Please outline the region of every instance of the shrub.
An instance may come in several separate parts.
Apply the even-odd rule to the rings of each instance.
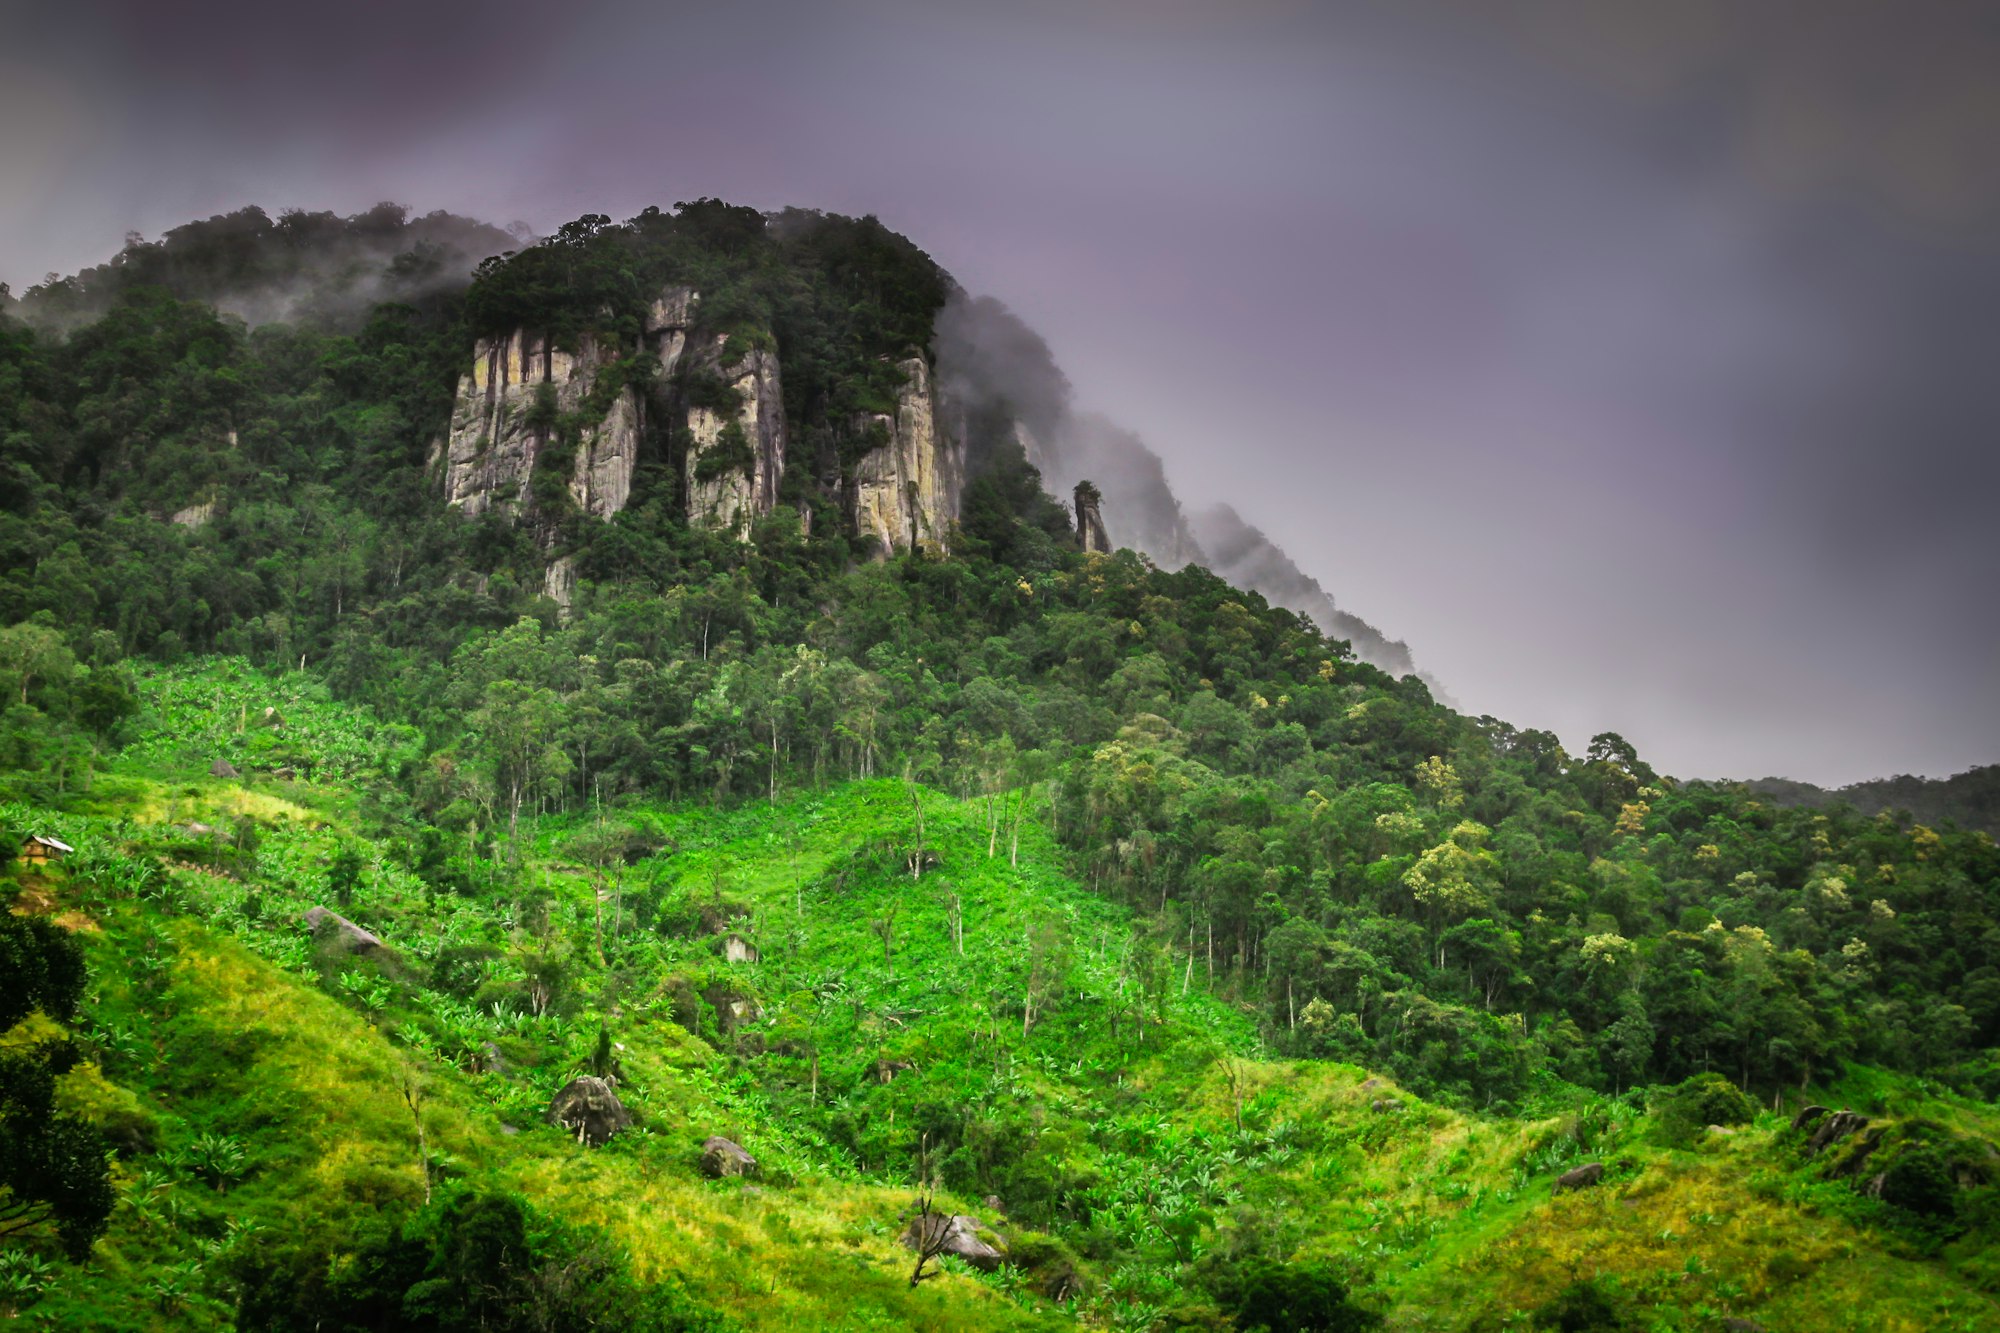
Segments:
[[[1686,1146],[1696,1141],[1709,1125],[1729,1126],[1750,1123],[1758,1112],[1756,1103],[1722,1075],[1710,1072],[1695,1075],[1669,1091],[1656,1104],[1655,1109],[1663,1136],[1671,1145]]]
[[[1631,1314],[1629,1304],[1612,1284],[1598,1279],[1586,1279],[1571,1284],[1534,1312],[1532,1327],[1557,1333],[1618,1333],[1638,1327]]]
[[[1213,1291],[1219,1305],[1235,1318],[1237,1327],[1247,1333],[1347,1333],[1376,1328],[1381,1317],[1349,1301],[1346,1288],[1331,1267],[1317,1263],[1281,1263],[1255,1257],[1215,1275]]]

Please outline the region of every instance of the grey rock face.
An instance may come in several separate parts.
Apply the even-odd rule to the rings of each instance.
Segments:
[[[474,515],[499,506],[520,512],[526,507],[531,479],[549,432],[529,422],[542,385],[553,388],[557,411],[570,416],[584,409],[600,376],[626,351],[648,350],[658,357],[663,382],[680,361],[699,296],[693,289],[683,286],[665,289],[648,308],[642,348],[621,349],[593,336],[582,337],[573,353],[556,348],[545,336],[519,329],[500,339],[481,339],[458,389],[450,431],[439,455],[447,501]],[[641,392],[628,386],[591,404],[602,407],[600,418],[583,425],[568,479],[569,492],[580,512],[608,519],[628,503],[647,407]]]
[[[1867,1118],[1844,1109],[1822,1119],[1808,1144],[1808,1152],[1816,1155],[1827,1147],[1865,1128],[1869,1123]]]
[[[936,1252],[954,1255],[983,1272],[994,1272],[1006,1261],[1005,1241],[973,1216],[932,1214],[913,1221],[900,1238],[902,1244],[913,1250],[931,1249]],[[981,1239],[982,1232],[992,1240]]]
[[[372,954],[388,948],[378,936],[335,912],[316,905],[302,916],[301,922],[316,941],[337,943],[344,952],[360,955]]]
[[[557,604],[561,617],[567,619],[574,599],[576,584],[575,557],[566,555],[551,561],[545,573],[544,584],[544,594]]]
[[[1861,1134],[1845,1152],[1844,1156],[1827,1170],[1828,1178],[1841,1179],[1859,1175],[1881,1143],[1885,1132],[1882,1127],[1874,1127]]]
[[[173,512],[168,521],[178,526],[191,529],[197,529],[212,521],[219,509],[219,501],[212,497],[192,504]]]
[[[704,1141],[700,1166],[703,1174],[713,1179],[754,1176],[757,1170],[757,1160],[732,1140],[719,1136],[712,1136]]]
[[[785,465],[786,431],[777,353],[755,347],[738,356],[730,356],[727,336],[717,334],[691,356],[690,367],[695,373],[715,376],[728,385],[738,403],[732,411],[691,403],[687,410],[688,445],[684,466],[689,522],[747,537],[753,522],[774,509]]]
[[[576,1137],[579,1143],[594,1147],[601,1146],[632,1123],[631,1116],[607,1081],[593,1076],[585,1075],[574,1079],[557,1093],[545,1117],[549,1123],[558,1125]]]
[[[556,411],[569,416],[584,410],[599,377],[618,359],[620,350],[586,335],[573,353],[556,348],[546,337],[519,329],[498,340],[483,339],[476,343],[472,368],[461,378],[442,461],[446,501],[473,515],[498,507],[519,512],[527,508],[534,469],[550,438],[547,426],[532,423],[542,385],[552,387]],[[604,407],[599,419],[583,424],[567,486],[580,511],[607,519],[627,504],[638,450],[643,407],[634,391],[622,388]]]
[[[358,961],[372,968],[378,975],[393,981],[406,980],[408,968],[401,956],[378,936],[326,907],[314,906],[299,919],[311,937],[313,952],[322,967],[339,970]]]
[[[1074,511],[1079,545],[1084,552],[1110,553],[1113,548],[1101,515],[1101,494],[1095,486],[1087,481],[1080,481],[1074,489]]]
[[[872,424],[885,435],[885,443],[860,459],[853,481],[857,533],[873,538],[883,552],[921,547],[940,552],[947,550],[950,524],[956,518],[965,476],[965,458],[961,432],[953,428],[951,414],[941,408],[926,358],[914,355],[898,364],[905,378],[895,414],[875,416]]]

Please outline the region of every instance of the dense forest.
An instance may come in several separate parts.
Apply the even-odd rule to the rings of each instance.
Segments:
[[[107,1307],[33,1256],[114,1252],[112,1287],[177,1252],[154,1204],[205,1181],[189,1233],[231,1245],[157,1313],[253,1328],[352,1327],[695,1327],[821,1318],[651,1259],[571,1183],[545,1197],[466,1137],[435,1163],[422,1135],[446,1115],[528,1122],[580,1070],[646,1094],[694,1079],[710,1115],[768,1139],[767,1189],[840,1181],[1002,1200],[1016,1236],[1008,1311],[1132,1328],[1495,1327],[1720,1327],[1722,1315],[1783,1297],[1786,1281],[1718,1279],[1697,1298],[1631,1271],[1516,1263],[1514,1279],[1454,1289],[1451,1323],[1363,1226],[1313,1220],[1422,1183],[1408,1216],[1443,1217],[1453,1170],[1483,1161],[1512,1185],[1615,1146],[1635,1183],[1718,1124],[1752,1126],[1796,1157],[1787,1115],[1821,1089],[1872,1079],[1895,1127],[1856,1181],[1779,1195],[1957,1283],[1952,1327],[1992,1327],[1995,1273],[1978,1263],[2000,1202],[1983,1104],[2000,1094],[2000,848],[1933,810],[1790,807],[1740,785],[1673,779],[1609,732],[1573,755],[1549,732],[1455,712],[1287,612],[1196,567],[1160,569],[1132,551],[1086,555],[1022,449],[978,414],[951,551],[871,552],[847,524],[840,494],[955,285],[925,254],[874,221],[699,201],[617,223],[592,215],[527,248],[456,218],[236,216],[195,224],[0,307],[0,750],[8,837],[71,830],[65,868],[17,869],[10,977],[38,975],[4,1017],[75,1030],[8,1057],[0,1152],[43,1166],[0,1175],[0,1247],[10,1206],[96,1180],[91,1134],[114,1150],[120,1191],[23,1227],[0,1299],[54,1318]],[[705,317],[735,345],[775,348],[796,453],[777,506],[740,537],[688,522],[671,438],[648,438],[627,507],[604,521],[566,506],[559,477],[529,509],[465,516],[443,504],[434,458],[475,340],[530,326],[557,344],[637,344],[648,301],[669,283],[700,287]],[[358,1222],[362,1186],[295,1239],[236,1239],[216,1202],[239,1188],[278,1225],[299,1164],[243,1160],[275,1113],[214,1058],[169,1071],[143,1057],[219,1023],[221,972],[276,967],[331,1050],[368,1038],[436,1086],[430,1121],[405,1073],[421,1168],[372,1187],[385,1221]],[[295,924],[316,905],[398,947],[394,963],[330,957]],[[1339,1103],[1361,1128],[1337,1142],[1304,1091],[1354,1067],[1403,1090]],[[999,1313],[886,1307],[875,1326],[975,1326]],[[100,1087],[95,1112],[48,1118],[57,1084],[82,1067]],[[115,1084],[201,1111],[111,1112]],[[580,575],[568,606],[544,595],[547,562],[562,553]],[[105,925],[71,936],[46,924],[65,910]],[[587,1151],[553,1130],[535,1154]]]

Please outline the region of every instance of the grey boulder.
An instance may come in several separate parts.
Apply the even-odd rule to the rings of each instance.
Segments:
[[[601,1078],[585,1075],[574,1079],[555,1095],[546,1117],[548,1122],[559,1126],[575,1136],[579,1143],[594,1147],[601,1146],[618,1133],[631,1125],[632,1117],[617,1096],[610,1083]]]
[[[996,1271],[1006,1259],[1004,1240],[971,1215],[925,1214],[913,1221],[900,1238],[903,1245],[913,1250],[954,1255],[982,1272]],[[982,1231],[990,1240],[981,1238]]]
[[[714,1179],[755,1175],[757,1168],[757,1160],[735,1142],[720,1136],[711,1136],[703,1142],[701,1165],[703,1174]]]

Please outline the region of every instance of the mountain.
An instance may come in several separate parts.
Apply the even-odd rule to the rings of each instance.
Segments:
[[[121,286],[90,319],[0,319],[0,833],[20,852],[0,890],[0,1306],[50,1327],[209,1328],[1723,1328],[1981,1328],[2000,1322],[2000,850],[1980,831],[1780,805],[1734,784],[1674,780],[1608,731],[1573,756],[1550,733],[1462,715],[1297,609],[1201,565],[1145,558],[1129,535],[1206,552],[1216,530],[1184,514],[1139,444],[1076,413],[1040,342],[877,221],[695,201],[616,224],[598,214],[405,298],[256,324],[218,311],[209,277]],[[1241,534],[1202,558],[1287,578]]]
[[[2000,765],[1986,765],[1940,780],[1903,775],[1857,783],[1831,790],[1795,780],[1773,777],[1752,780],[1745,784],[1751,792],[1788,806],[1821,807],[1842,803],[1869,815],[1902,810],[1923,824],[1938,825],[1950,821],[2000,838]]]

